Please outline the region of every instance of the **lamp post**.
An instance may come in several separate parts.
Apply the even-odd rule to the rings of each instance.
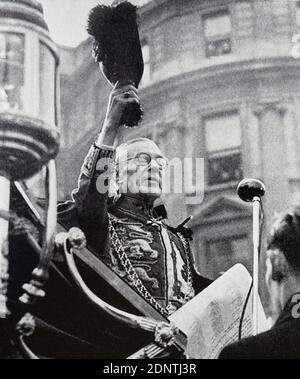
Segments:
[[[42,7],[37,0],[0,0],[0,195],[0,211],[9,212],[10,187],[12,182],[20,181],[30,178],[39,172],[41,168],[54,159],[58,151],[59,145],[58,116],[58,57],[56,46],[50,38],[48,28],[44,20]],[[8,220],[1,218],[0,223],[0,318],[6,318],[9,313],[6,302],[6,292],[8,276]]]

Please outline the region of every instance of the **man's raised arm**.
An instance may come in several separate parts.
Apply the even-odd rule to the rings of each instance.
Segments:
[[[110,171],[106,166],[113,163],[115,147],[115,142],[120,126],[120,122],[125,106],[129,103],[139,103],[137,90],[134,86],[129,85],[118,87],[118,82],[110,94],[105,120],[101,131],[86,157],[82,167],[78,182],[78,186],[72,193],[72,200],[62,204],[58,208],[58,212],[59,220],[68,227],[75,225],[80,226],[87,235],[88,240],[93,241],[97,234],[103,232],[107,227],[107,207],[109,180]],[[107,180],[105,184],[106,191],[100,190],[97,185],[97,181],[100,175],[106,176]]]

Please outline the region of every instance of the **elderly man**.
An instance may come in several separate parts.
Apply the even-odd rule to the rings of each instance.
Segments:
[[[270,234],[268,246],[266,265],[266,282],[270,297],[270,301],[275,324],[271,330],[258,336],[246,339],[239,342],[224,349],[219,358],[224,359],[300,359],[300,208],[293,211],[282,216],[275,222]]]
[[[104,124],[100,134],[91,149],[83,166],[78,188],[73,194],[74,202],[65,204],[60,214],[62,218],[72,210],[78,215],[79,225],[85,232],[90,246],[109,266],[153,306],[165,315],[170,315],[205,287],[209,282],[197,275],[192,263],[193,259],[189,249],[188,232],[184,227],[172,228],[157,219],[153,205],[155,200],[161,196],[163,172],[167,164],[166,160],[157,145],[148,139],[140,138],[127,142],[116,149],[116,172],[110,187],[114,187],[114,199],[109,199],[105,178],[107,173],[104,169],[108,158],[113,158],[115,153],[114,145],[119,130],[122,113],[126,104],[139,102],[137,90],[133,85],[127,85],[112,91]]]
[[[110,97],[106,117],[101,132],[90,150],[82,168],[78,187],[73,193],[73,200],[59,206],[59,221],[67,228],[78,226],[83,230],[87,238],[88,245],[94,256],[106,266],[115,277],[111,281],[121,280],[122,286],[134,291],[143,302],[165,316],[170,315],[208,285],[210,281],[203,278],[195,272],[189,245],[190,231],[182,225],[176,228],[169,227],[157,213],[154,203],[161,195],[163,175],[167,162],[157,145],[145,138],[139,138],[128,142],[115,149],[114,145],[119,130],[121,117],[126,105],[140,101],[135,87],[129,85],[118,88],[114,88]],[[46,298],[35,308],[38,324],[36,332],[29,341],[31,347],[38,355],[57,358],[125,358],[154,340],[153,335],[148,332],[133,330],[123,325],[97,309],[84,297],[80,295],[63,260],[57,255],[46,291]],[[103,280],[99,274],[79,258],[77,264],[86,283],[93,291],[104,300],[120,309],[136,314],[140,314],[133,299],[120,293],[109,281]]]

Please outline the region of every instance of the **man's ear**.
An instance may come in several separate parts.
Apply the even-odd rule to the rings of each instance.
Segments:
[[[270,259],[272,267],[272,280],[273,280],[280,283],[286,279],[288,275],[289,269],[289,265],[283,253],[279,250],[271,250],[273,251],[267,253]]]

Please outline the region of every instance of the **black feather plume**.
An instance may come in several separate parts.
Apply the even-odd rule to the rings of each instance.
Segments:
[[[94,38],[93,54],[96,61],[100,63],[100,66],[104,75],[113,86],[118,82],[121,84],[128,83],[134,84],[137,89],[143,75],[144,65],[141,46],[139,36],[137,18],[137,8],[126,0],[116,6],[107,6],[99,5],[93,8],[89,14],[87,30],[90,35]],[[128,126],[135,126],[141,120],[143,113],[139,104],[128,104],[124,111],[122,118],[121,123]]]
[[[137,88],[142,77],[144,65],[143,60],[138,30],[137,17],[137,8],[127,1],[115,6],[107,6],[99,5],[92,9],[89,16],[87,30],[90,35],[94,37],[94,47],[93,51],[96,61],[103,63],[104,73],[110,82],[114,84],[118,81],[123,80],[128,80],[133,82]]]

